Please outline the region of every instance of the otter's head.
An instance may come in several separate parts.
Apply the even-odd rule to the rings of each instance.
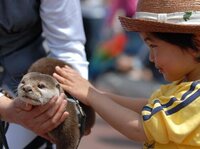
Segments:
[[[23,76],[23,77],[19,85],[18,86],[18,91],[17,89],[18,95],[19,97],[23,97],[21,99],[27,103],[34,105],[41,105],[46,103],[54,96],[59,96],[62,91],[62,90],[57,80],[53,78],[53,77],[49,75],[43,74],[36,72],[30,72]]]

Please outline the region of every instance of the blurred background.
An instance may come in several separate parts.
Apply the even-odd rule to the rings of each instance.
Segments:
[[[118,17],[123,16],[132,17],[136,11],[137,0],[81,0],[81,8],[82,10],[84,27],[87,41],[85,46],[86,50],[87,58],[90,63],[89,68],[89,79],[98,89],[132,97],[149,97],[154,90],[158,88],[159,85],[165,82],[162,76],[155,68],[153,64],[148,61],[148,48],[144,43],[137,32],[125,32],[121,26]],[[141,149],[142,147],[140,143],[129,140],[111,127],[97,115],[97,120],[92,132],[89,136],[83,137],[79,149],[89,149],[93,148],[98,149]]]

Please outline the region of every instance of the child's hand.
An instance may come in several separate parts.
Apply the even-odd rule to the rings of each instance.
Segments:
[[[89,91],[89,89],[94,88],[90,83],[90,82],[83,78],[83,76],[82,78],[78,72],[67,66],[61,68],[57,66],[56,69],[56,73],[53,74],[54,77],[60,82],[63,89],[71,95],[78,99],[82,102],[87,105],[89,105],[88,99],[87,99]]]

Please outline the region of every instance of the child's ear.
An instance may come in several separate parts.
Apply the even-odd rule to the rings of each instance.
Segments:
[[[193,40],[194,44],[198,49],[199,51],[200,49],[200,34],[195,34]]]
[[[198,62],[200,62],[200,49],[199,49],[196,55],[196,57],[195,57]]]
[[[190,48],[189,52],[195,60],[199,61],[200,63],[200,49],[197,51],[195,51],[191,49]]]
[[[193,49],[192,54],[195,58],[196,59],[198,60],[196,61],[200,61],[200,34],[195,34],[194,39],[193,37],[194,45],[197,49],[195,52]]]

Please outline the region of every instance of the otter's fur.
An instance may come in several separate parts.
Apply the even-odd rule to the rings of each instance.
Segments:
[[[31,98],[33,100],[25,101],[27,103],[35,105],[45,104],[52,96],[56,95],[58,96],[61,92],[65,92],[63,90],[56,79],[52,77],[52,75],[55,71],[55,67],[58,66],[62,67],[66,65],[70,66],[64,62],[60,60],[45,57],[38,60],[34,63],[32,65],[29,69],[27,74],[25,75],[24,76],[20,83],[18,87],[18,94],[19,96]],[[76,149],[78,145],[80,137],[80,133],[79,126],[78,117],[76,113],[76,108],[73,102],[68,102],[66,109],[69,113],[69,117],[60,125],[51,132],[50,133],[52,136],[56,141],[56,145],[57,149]],[[89,134],[95,122],[95,114],[94,110],[90,107],[80,103],[81,106],[86,115],[86,118],[84,134]],[[21,99],[25,99],[27,98],[23,98]]]

